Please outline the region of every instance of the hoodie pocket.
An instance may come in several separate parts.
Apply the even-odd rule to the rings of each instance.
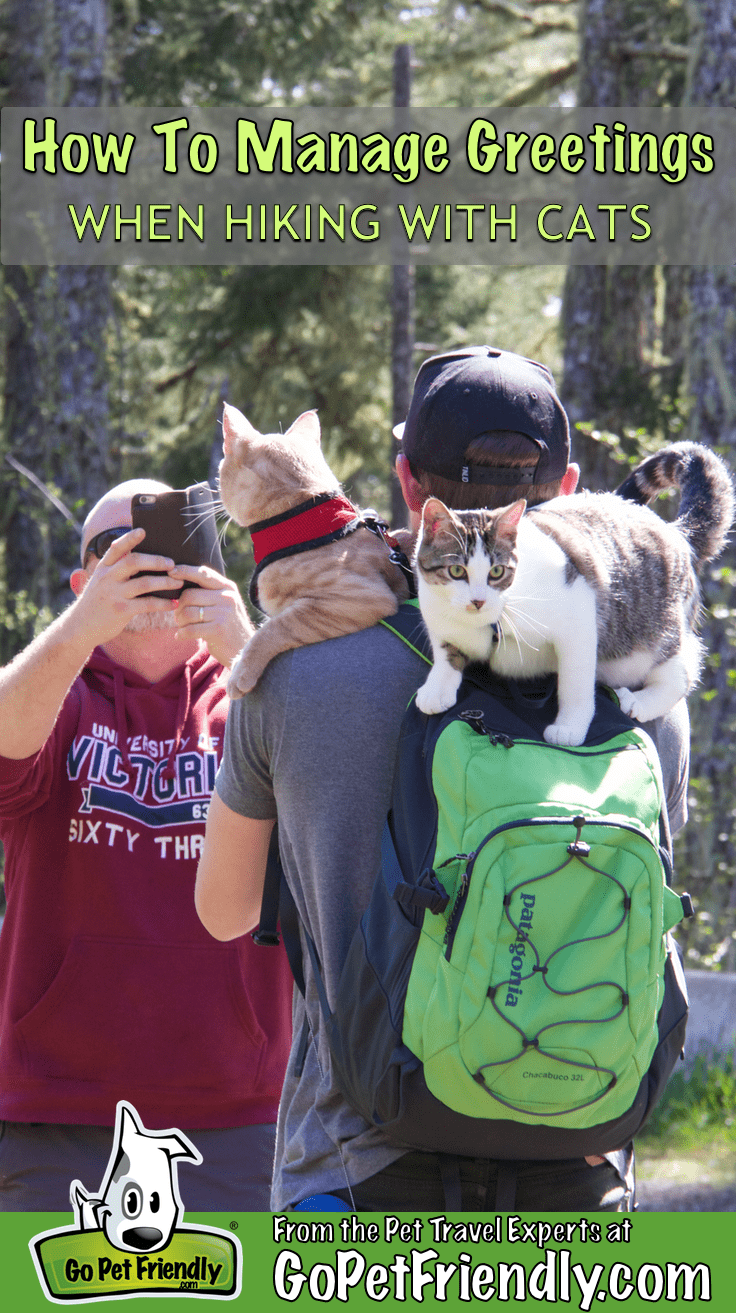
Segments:
[[[143,1086],[177,1085],[197,1089],[241,1089],[255,1084],[266,1038],[245,991],[236,945],[151,944],[143,941],[79,937],[71,943],[57,975],[43,996],[14,1027],[28,1076],[95,1082],[125,1082]]]

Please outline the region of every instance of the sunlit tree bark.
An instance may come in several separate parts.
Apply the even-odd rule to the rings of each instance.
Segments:
[[[102,267],[10,267],[5,270],[6,326],[5,442],[7,450],[60,495],[79,518],[105,488],[109,479],[108,390],[105,344],[111,306],[109,269]],[[92,106],[109,100],[109,78],[106,66],[107,0],[11,0],[8,10],[10,87],[5,103],[17,105]],[[6,516],[6,578],[10,607],[19,594],[25,594],[32,606],[58,608],[68,597],[68,575],[75,562],[78,543],[66,520],[27,480],[4,464]],[[31,617],[10,632],[10,645],[15,649],[29,640]]]
[[[693,815],[683,840],[685,874],[709,890],[716,914],[712,926],[712,956],[724,969],[736,970],[736,808],[734,804],[734,774],[736,766],[736,613],[733,590],[736,579],[736,546],[732,543],[704,580],[705,619],[702,631],[709,655],[707,672],[699,694],[690,699],[693,730]],[[690,399],[689,437],[720,449],[736,472],[736,275],[732,266],[689,269],[687,281],[688,307],[687,393]],[[692,57],[686,98],[690,105],[733,106],[736,93],[736,0],[697,0],[689,5],[692,25]]]

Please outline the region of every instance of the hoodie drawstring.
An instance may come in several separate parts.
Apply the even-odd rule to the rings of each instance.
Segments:
[[[175,759],[180,746],[185,726],[191,709],[192,691],[192,673],[188,663],[184,669],[179,691],[176,716],[175,735],[172,750],[162,774],[163,779],[173,779],[175,775]],[[125,682],[124,671],[119,667],[114,670],[114,696],[115,714],[118,736],[118,743],[124,767],[130,772],[131,768],[128,744],[128,726],[125,701]]]
[[[162,774],[164,779],[173,779],[175,775],[175,759],[178,752],[184,730],[191,706],[192,676],[190,668],[188,664],[184,667],[183,678],[180,686],[176,717],[176,726],[174,744],[166,766]]]
[[[117,667],[114,671],[114,702],[118,744],[124,766],[130,773],[131,767],[128,746],[128,725],[125,704],[125,684],[124,673],[121,667]]]

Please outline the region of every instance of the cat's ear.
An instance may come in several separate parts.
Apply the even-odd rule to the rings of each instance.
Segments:
[[[453,519],[451,512],[440,499],[431,497],[424,504],[422,511],[422,531],[425,538],[434,536],[444,528],[448,528],[452,525]]]
[[[284,437],[301,441],[310,441],[320,446],[320,426],[316,410],[310,410],[302,414],[295,420],[287,431]]]
[[[516,536],[518,525],[522,518],[527,505],[526,500],[520,499],[504,510],[497,521],[496,530],[497,537],[505,537],[514,540]]]
[[[226,455],[236,438],[254,439],[260,436],[240,410],[228,403],[224,403],[222,427],[223,425],[223,448]]]

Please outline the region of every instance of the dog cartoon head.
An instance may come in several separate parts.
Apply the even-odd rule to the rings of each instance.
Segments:
[[[201,1154],[182,1133],[176,1130],[150,1132],[144,1128],[132,1104],[122,1101],[118,1104],[113,1148],[106,1173],[98,1195],[89,1195],[80,1181],[74,1181],[69,1190],[79,1230],[101,1229],[115,1249],[136,1252],[152,1252],[166,1247],[183,1212],[183,1206],[178,1189],[176,1159],[183,1158],[198,1164],[202,1161]]]

